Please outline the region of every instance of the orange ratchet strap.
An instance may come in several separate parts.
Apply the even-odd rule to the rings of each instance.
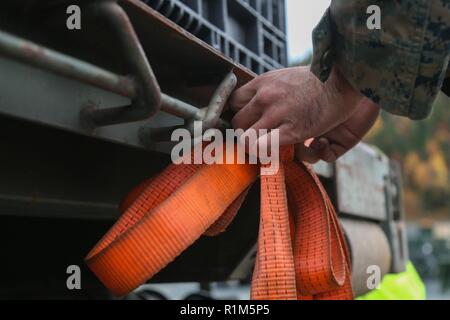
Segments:
[[[245,164],[218,164],[214,165],[171,165],[156,177],[146,180],[129,193],[120,207],[125,211],[122,216],[86,257],[86,263],[108,289],[118,296],[125,295],[151,278],[203,235],[213,236],[224,231],[237,213],[250,187],[260,175],[260,166]],[[289,148],[277,174],[273,175],[261,175],[261,211],[256,262],[252,281],[251,298],[260,300],[279,299],[353,299],[348,250],[334,209],[318,178],[308,165],[293,161],[293,148]]]

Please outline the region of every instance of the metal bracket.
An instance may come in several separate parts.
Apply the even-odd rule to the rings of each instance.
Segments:
[[[187,129],[192,134],[194,134],[194,124],[197,120],[202,122],[202,128],[204,132],[212,128],[219,128],[224,129],[231,126],[220,118],[222,112],[229,97],[233,91],[237,83],[237,79],[233,72],[230,72],[223,80],[215,91],[207,107],[202,109],[197,109],[196,113],[181,126],[174,126],[154,128],[148,127],[143,127],[140,129],[139,136],[142,143],[149,141],[156,142],[163,142],[170,141],[171,134],[174,130],[182,128]]]
[[[155,76],[129,18],[123,9],[114,1],[98,1],[88,5],[90,12],[107,22],[119,40],[124,53],[124,57],[132,73],[131,77],[135,87],[135,97],[132,98],[132,105],[128,106],[104,109],[84,109],[84,116],[92,121],[95,126],[102,126],[143,120],[152,116],[160,109],[161,99],[161,92]]]

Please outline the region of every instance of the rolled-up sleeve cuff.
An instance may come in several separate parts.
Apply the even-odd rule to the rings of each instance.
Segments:
[[[365,23],[365,11],[360,8],[356,9],[356,1],[351,4],[337,2],[328,9],[313,32],[313,58],[311,66],[311,72],[324,83],[328,78],[335,63],[339,68],[340,72],[354,88],[376,103],[383,109],[393,114],[409,117],[413,119],[422,119],[428,116],[432,108],[433,103],[447,69],[444,65],[446,52],[434,53],[430,64],[430,55],[424,52],[424,42],[430,3],[422,1],[415,6],[402,11],[398,7],[395,12],[404,20],[402,24],[395,24],[386,17],[386,24],[391,23],[389,27],[385,27],[380,30],[369,30]],[[358,2],[358,7],[363,5]]]
[[[314,29],[312,34],[313,42],[313,57],[311,65],[311,72],[324,83],[330,76],[334,61],[332,49],[332,32],[330,14],[330,9],[327,9],[321,20],[318,25]]]

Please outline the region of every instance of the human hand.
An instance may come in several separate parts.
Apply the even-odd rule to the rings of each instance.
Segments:
[[[354,113],[362,97],[340,74],[335,67],[327,82],[323,83],[310,72],[309,67],[295,67],[270,72],[263,74],[237,90],[232,94],[228,103],[230,109],[236,113],[232,121],[232,125],[236,129],[251,130],[270,129],[279,129],[280,146],[302,144],[308,139],[321,136],[348,120]]]
[[[367,132],[371,129],[379,115],[380,109],[378,105],[365,97],[359,104],[356,111],[349,119],[320,137],[315,138],[309,146],[302,144],[296,145],[296,156],[299,160],[311,163],[315,163],[321,160],[328,162],[334,162],[360,142]]]

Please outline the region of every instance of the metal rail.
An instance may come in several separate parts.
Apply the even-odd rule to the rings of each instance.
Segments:
[[[90,85],[127,97],[132,98],[136,96],[136,88],[134,82],[128,77],[121,76],[88,63],[52,50],[10,34],[0,30],[0,55],[5,56],[64,77],[83,82]]]
[[[90,117],[93,122],[96,126],[101,126],[143,120],[152,116],[160,109],[161,101],[161,91],[155,76],[133,27],[125,11],[114,1],[101,1],[89,4],[87,8],[95,17],[106,21],[118,39],[126,62],[131,72],[133,81],[135,85],[135,95],[132,99],[132,104],[128,106],[104,109],[87,109],[85,116]]]
[[[207,107],[203,109],[196,109],[194,115],[194,111],[184,125],[180,126],[173,126],[156,128],[142,127],[139,132],[140,140],[144,142],[147,141],[157,142],[170,141],[171,133],[175,130],[181,128],[185,128],[192,134],[194,134],[194,121],[202,121],[202,130],[204,132],[212,128],[222,128],[222,129],[230,127],[228,123],[227,123],[219,118],[222,113],[228,98],[234,89],[237,83],[237,79],[233,72],[230,72],[220,84],[214,93]],[[190,107],[184,106],[179,109],[185,111]],[[189,117],[185,117],[186,120]]]
[[[207,109],[201,109],[162,93],[148,60],[130,21],[124,10],[114,1],[100,1],[88,5],[90,12],[109,23],[119,39],[132,75],[128,76],[119,75],[86,62],[55,51],[5,32],[0,31],[0,55],[5,56],[64,77],[82,82],[131,99],[133,104],[127,106],[101,109],[86,107],[81,110],[81,115],[85,122],[96,127],[125,123],[149,119],[159,110],[163,111],[186,120],[186,127],[189,128],[194,120],[203,121],[205,130],[213,127],[224,128],[229,127],[228,123],[220,118],[225,103],[235,86],[237,81],[235,75],[230,73],[216,90]],[[148,140],[148,135],[139,135]]]

